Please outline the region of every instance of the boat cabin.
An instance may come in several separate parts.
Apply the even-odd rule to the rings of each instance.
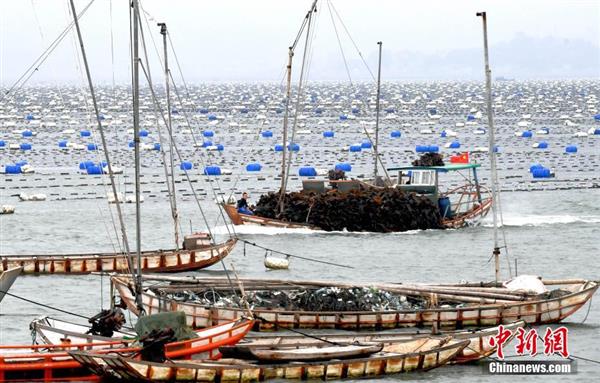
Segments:
[[[184,240],[183,247],[184,250],[195,250],[204,248],[212,246],[212,238],[210,234],[205,232],[197,232],[189,235],[184,236]]]
[[[450,164],[442,166],[410,166],[390,168],[387,171],[398,171],[398,177],[395,185],[402,190],[408,192],[412,192],[426,196],[433,202],[439,206],[441,214],[443,218],[451,218],[472,208],[474,204],[483,205],[482,189],[479,183],[477,175],[477,169],[481,164]],[[466,183],[467,184],[447,191],[440,191],[440,173],[459,172]]]

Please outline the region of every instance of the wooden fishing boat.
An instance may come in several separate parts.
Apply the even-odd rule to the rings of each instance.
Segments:
[[[477,164],[452,164],[444,166],[418,167],[412,166],[387,169],[400,171],[398,177],[389,180],[393,183],[385,187],[397,188],[408,193],[414,193],[429,198],[435,205],[439,206],[441,219],[441,226],[445,228],[459,228],[477,225],[488,213],[492,205],[492,198],[489,190],[479,184],[476,169],[481,166]],[[235,205],[229,204],[222,204],[223,208],[234,225],[252,224],[266,226],[284,228],[306,228],[314,230],[320,230],[318,226],[300,222],[292,222],[267,218],[256,215],[244,214],[239,212]],[[469,171],[473,176],[464,177],[469,181],[465,184],[444,192],[440,191],[439,182],[439,173],[458,172],[461,171]],[[382,189],[383,187],[356,180],[348,181],[328,181],[331,185],[335,184],[338,190],[350,190],[354,188],[373,188]],[[323,192],[327,190],[325,186],[326,180],[312,180],[303,182],[304,190]]]
[[[241,278],[246,291],[265,289],[293,289],[329,287],[371,287],[395,293],[429,298],[431,308],[381,311],[312,311],[290,310],[265,307],[253,307],[253,314],[262,321],[256,323],[255,329],[261,331],[276,330],[280,328],[330,328],[351,330],[435,326],[447,329],[460,329],[464,327],[496,326],[522,320],[531,325],[536,325],[560,322],[582,307],[592,296],[598,288],[598,282],[585,280],[543,281],[547,287],[560,286],[562,292],[556,296],[542,297],[515,292],[503,287],[474,287],[479,285],[411,285],[372,283],[361,283],[344,284],[328,281],[289,281]],[[186,313],[188,325],[195,328],[208,326],[243,316],[246,312],[243,308],[213,306],[175,300],[161,294],[180,290],[201,289],[203,283],[209,284],[212,289],[229,286],[225,280],[217,278],[192,279],[171,278],[178,281],[181,285],[152,286],[160,295],[146,289],[142,294],[142,304],[147,314],[168,311],[182,311]],[[121,275],[112,277],[112,282],[124,302],[131,311],[137,313],[130,277]],[[442,307],[434,303],[440,300],[458,303],[453,307]],[[185,285],[184,280],[190,281]]]
[[[110,253],[90,253],[88,254],[39,255],[0,255],[0,271],[4,271],[14,267],[23,267],[23,274],[85,274],[95,272],[129,272],[127,258],[124,254]],[[231,238],[224,242],[214,245],[210,244],[199,246],[193,249],[145,251],[141,252],[142,271],[153,273],[166,273],[199,270],[208,267],[218,262],[227,256],[235,246],[237,239]]]
[[[246,359],[252,354],[251,350],[278,347],[303,347],[327,344],[331,342],[335,344],[355,344],[374,343],[383,344],[383,351],[390,352],[397,350],[398,344],[409,342],[419,339],[444,338],[451,337],[456,340],[469,340],[469,345],[461,351],[451,363],[466,363],[476,361],[491,355],[496,351],[496,347],[490,345],[489,340],[498,334],[498,327],[490,327],[483,329],[478,329],[454,331],[442,331],[434,335],[429,332],[399,331],[391,330],[380,332],[366,332],[349,334],[345,332],[325,333],[320,332],[314,336],[295,335],[290,333],[260,334],[251,333],[236,345],[220,347],[220,351],[225,358],[238,358]],[[526,325],[522,320],[504,326],[505,329],[510,330],[512,334],[506,341],[511,341],[515,334],[517,329]]]
[[[92,375],[67,353],[72,350],[93,350],[101,355],[118,351],[127,354],[135,355],[141,351],[140,347],[132,344],[132,339],[113,340],[109,342],[97,342],[77,344],[69,342],[68,339],[60,344],[54,345],[8,346],[0,346],[0,382],[13,381],[47,381],[84,380],[97,380],[98,376]],[[201,331],[197,332],[198,338],[165,344],[166,356],[172,359],[216,359],[220,357],[218,347],[234,344],[244,337],[252,327],[254,321],[246,319],[233,321]]]
[[[435,339],[424,344],[420,340],[413,345],[407,344],[398,352],[379,352],[368,357],[339,360],[331,360],[316,362],[296,362],[280,364],[261,364],[237,360],[223,360],[212,362],[202,362],[198,361],[157,363],[138,361],[114,355],[98,355],[89,352],[77,351],[70,352],[74,358],[94,372],[136,382],[178,381],[195,382],[235,382],[242,383],[256,381],[265,381],[270,379],[323,380],[350,378],[360,378],[402,373],[419,370],[423,371],[432,369],[448,363],[463,349],[468,346],[468,341],[443,340]]]
[[[0,302],[2,301],[7,292],[13,284],[23,269],[22,267],[16,267],[12,268],[8,268],[5,270],[0,271]]]

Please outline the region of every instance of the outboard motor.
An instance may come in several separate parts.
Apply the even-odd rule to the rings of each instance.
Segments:
[[[87,334],[98,335],[105,337],[112,337],[115,331],[119,331],[126,322],[126,320],[123,312],[120,308],[116,307],[112,309],[103,310],[93,317],[88,320],[93,326],[86,332]]]

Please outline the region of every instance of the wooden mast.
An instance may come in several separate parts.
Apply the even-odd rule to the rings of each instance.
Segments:
[[[122,213],[120,204],[118,198],[116,183],[113,171],[103,127],[101,121],[98,107],[86,53],[76,11],[73,0],[70,0],[70,6],[73,16],[81,51],[89,87],[97,124],[101,139],[105,158],[107,165],[109,177],[113,194],[118,201],[115,205],[119,222],[123,244],[129,268],[133,274],[134,266],[133,259],[131,255],[125,224]]]
[[[178,251],[180,242],[179,233],[179,219],[176,200],[174,174],[174,144],[172,139],[169,139],[170,147],[169,151],[171,176],[170,180],[171,186],[171,193],[170,198],[173,222],[174,224],[174,232],[176,248]],[[170,97],[170,79],[168,61],[167,38],[167,27],[165,23],[157,23],[160,28],[160,32],[163,37],[165,84],[166,99],[167,107],[167,121],[169,132],[172,128],[172,115]],[[168,178],[166,182],[170,182]]]
[[[142,291],[142,276],[141,253],[141,218],[140,199],[141,195],[140,184],[140,146],[139,123],[139,19],[139,5],[138,0],[132,0],[133,14],[133,64],[132,62],[133,78],[132,90],[133,96],[133,117],[134,139],[135,169],[135,200],[136,222],[136,239],[137,273],[135,286],[136,298],[136,304],[141,311],[139,312],[143,314],[143,308],[141,295]]]
[[[382,41],[377,42],[379,48],[378,69],[377,84],[376,107],[376,117],[375,138],[374,149],[373,147],[374,155],[374,184],[377,185],[378,171],[378,162],[379,154],[378,150],[379,132],[380,103],[380,91],[381,69],[382,47]]]
[[[495,141],[494,130],[493,113],[491,87],[491,70],[489,66],[488,44],[487,33],[487,21],[486,12],[479,12],[475,15],[482,18],[484,45],[485,74],[486,78],[486,97],[489,137],[489,152],[491,171],[492,212],[493,216],[493,231],[494,245],[493,252],[495,267],[495,281],[500,282],[500,263],[499,259],[500,253],[498,242],[498,230],[497,207],[497,186],[496,181],[497,177],[496,158],[496,154],[494,148]]]
[[[286,184],[285,186],[286,170],[287,139],[287,137],[289,114],[289,104],[291,96],[291,74],[294,51],[292,46],[289,47],[287,70],[287,80],[286,95],[284,117],[283,121],[282,156],[281,177],[281,181],[279,201],[279,213],[282,213],[284,208],[284,199]]]
[[[287,85],[283,126],[283,139],[281,177],[280,195],[278,201],[279,213],[281,214],[284,209],[284,198],[286,191],[286,182],[287,178],[286,165],[287,143],[288,134],[287,134],[289,118],[289,106],[291,95],[291,77],[292,63],[295,49],[304,30],[307,24],[309,25],[311,17],[313,12],[316,12],[316,5],[318,0],[314,0],[314,1],[306,15],[303,21],[299,31],[293,43],[289,48],[288,53],[287,78]],[[297,109],[295,112],[298,113]]]

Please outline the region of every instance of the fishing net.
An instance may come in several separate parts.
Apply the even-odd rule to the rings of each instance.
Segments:
[[[164,312],[140,317],[135,326],[135,330],[139,338],[142,338],[154,332],[170,329],[174,331],[174,339],[177,341],[189,340],[197,337],[196,333],[189,328],[186,323],[186,315],[182,312]]]

